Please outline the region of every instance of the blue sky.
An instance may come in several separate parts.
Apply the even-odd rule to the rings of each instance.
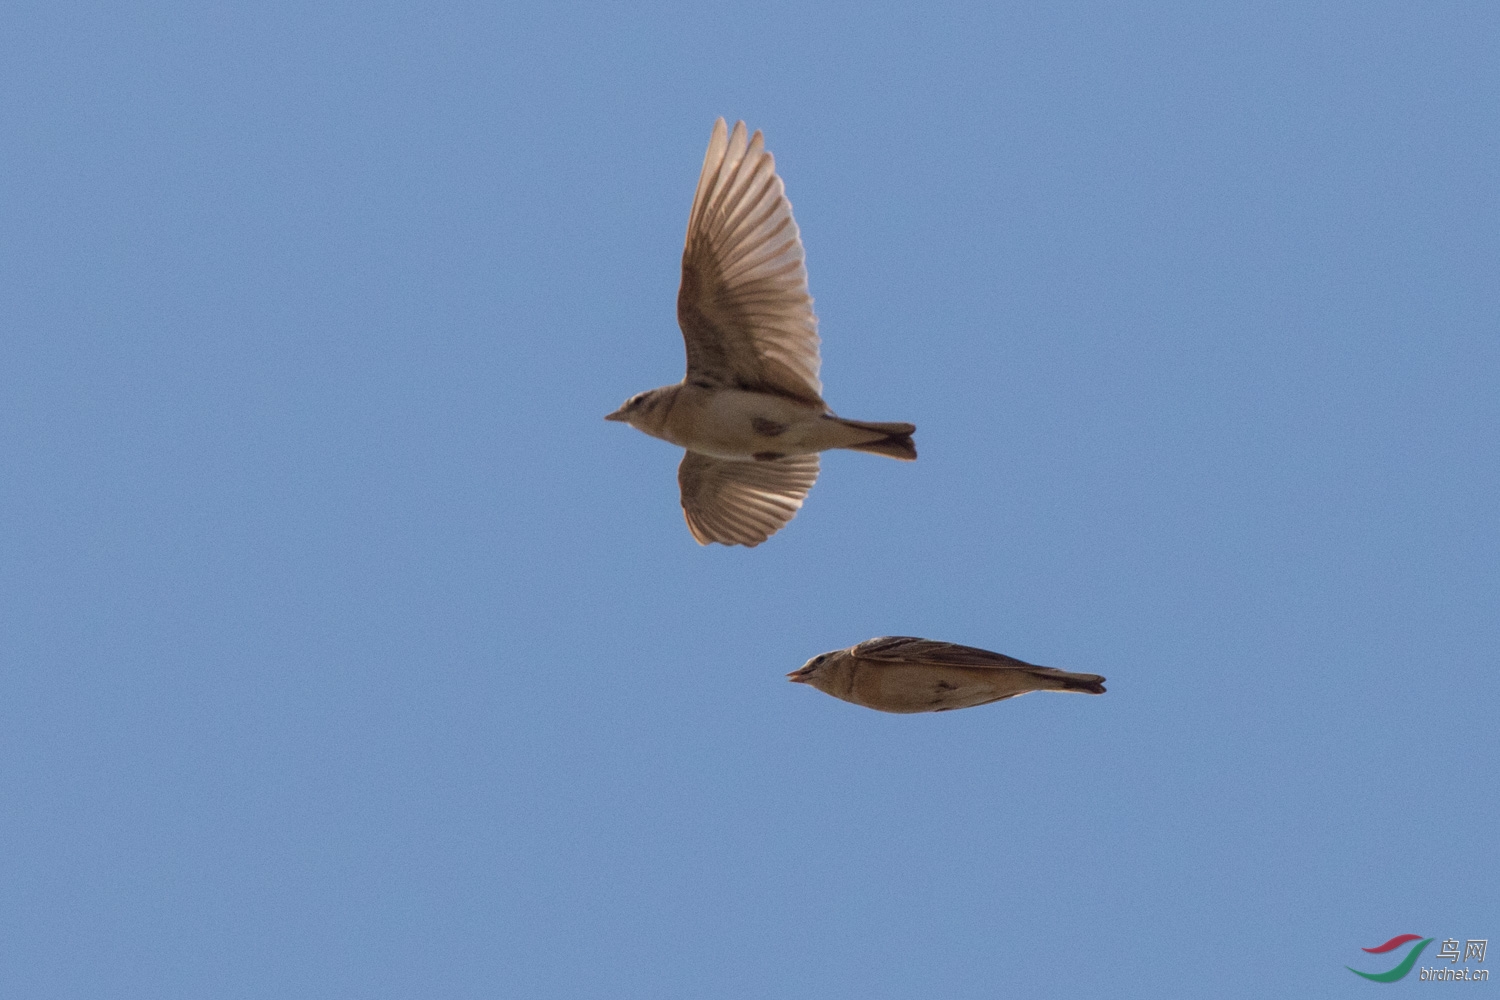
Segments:
[[[0,992],[8,996],[882,997],[1355,995],[1379,988],[1344,971],[1392,935],[1500,938],[1496,718],[1500,708],[1500,280],[1500,15],[1488,4],[1161,5],[399,5],[14,3],[0,15],[0,750]],[[681,520],[672,447],[600,418],[628,396],[682,375],[674,301],[683,228],[711,122],[720,114],[765,130],[802,228],[822,332],[826,398],[847,417],[916,422],[917,464],[836,452],[797,520],[757,550],[697,547]],[[810,655],[892,632],[948,639],[1110,679],[1103,698],[1039,695],[968,711],[902,718],[865,711],[782,679]]]

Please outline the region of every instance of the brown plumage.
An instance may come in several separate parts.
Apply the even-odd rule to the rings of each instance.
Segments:
[[[1068,672],[1031,664],[998,653],[967,646],[912,637],[880,637],[846,649],[814,656],[802,668],[787,675],[792,682],[806,683],[837,698],[880,711],[899,713],[943,711],[986,704],[1039,689],[1104,694],[1103,676]]]
[[[700,544],[758,545],[794,517],[818,475],[818,452],[839,447],[914,461],[913,424],[849,421],[834,415],[821,396],[819,341],[799,233],[772,158],[759,131],[748,138],[743,121],[729,131],[721,118],[714,126],[689,217],[677,311],[688,357],[684,381],[636,395],[608,417],[687,449],[678,474],[684,514],[691,532]]]

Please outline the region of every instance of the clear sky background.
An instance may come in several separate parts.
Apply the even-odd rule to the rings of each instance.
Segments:
[[[1359,950],[1399,934],[1500,940],[1500,16],[1492,4],[1019,5],[149,4],[14,3],[0,14],[0,986],[12,997],[987,997],[1361,995],[1379,989],[1344,970],[1390,965]],[[835,452],[798,519],[757,550],[698,547],[680,518],[673,447],[601,418],[629,395],[682,376],[674,307],[682,233],[711,123],[720,114],[765,130],[804,234],[830,404],[849,417],[917,423],[918,463]],[[903,717],[865,711],[782,679],[811,655],[885,633],[939,637],[1109,679],[1105,697],[1038,695],[962,712]]]

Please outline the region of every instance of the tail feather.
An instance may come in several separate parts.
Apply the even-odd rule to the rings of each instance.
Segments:
[[[879,454],[902,460],[916,460],[917,453],[912,436],[916,429],[914,424],[899,422],[867,422],[838,418],[843,425],[851,428],[886,435],[869,441],[844,446],[850,450]]]
[[[1103,684],[1105,678],[1099,675],[1072,673],[1058,671],[1047,674],[1049,679],[1057,682],[1055,690],[1072,691],[1093,694],[1103,694],[1106,690]]]

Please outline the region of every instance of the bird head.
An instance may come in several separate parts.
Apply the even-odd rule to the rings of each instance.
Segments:
[[[669,408],[661,405],[666,399],[667,394],[679,387],[669,386],[638,393],[631,397],[617,410],[605,416],[606,420],[626,423],[648,433],[654,433],[659,430],[659,425]]]
[[[632,412],[638,410],[649,393],[642,392],[631,397],[615,411],[606,415],[604,419],[608,421],[616,421],[629,423]]]
[[[786,678],[795,683],[805,683],[818,686],[818,682],[823,676],[825,669],[837,653],[824,653],[809,659],[801,668],[788,674]]]

